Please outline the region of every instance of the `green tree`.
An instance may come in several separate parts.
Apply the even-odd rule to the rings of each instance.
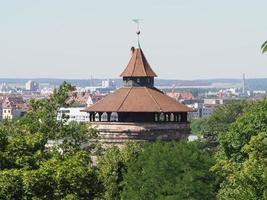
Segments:
[[[191,133],[198,136],[202,136],[204,134],[204,130],[206,122],[206,119],[193,119],[190,123],[190,125]]]
[[[22,197],[24,193],[22,183],[22,170],[12,169],[10,170],[0,170],[0,199],[2,200],[11,199],[18,200],[22,199]]]
[[[22,180],[23,178],[23,185],[22,183],[24,193],[23,198],[26,199],[58,199],[55,192],[56,191],[57,185],[55,179],[56,171],[58,164],[62,162],[58,159],[49,159],[41,164],[40,168],[39,168],[35,170],[24,170]]]
[[[62,120],[58,121],[56,117],[60,107],[70,105],[72,97],[73,86],[65,82],[47,99],[35,100],[31,100],[29,112],[21,118],[15,121],[5,121],[0,124],[0,199],[36,199],[93,199],[97,197],[101,186],[97,178],[95,167],[92,166],[91,155],[91,151],[95,150],[96,139],[93,145],[88,141],[96,136],[96,131],[83,123],[66,123],[67,117],[64,115]],[[60,142],[52,147],[45,147],[49,139]]]
[[[59,86],[59,88],[54,90],[53,94],[52,94],[47,98],[38,100],[36,99],[31,99],[28,110],[25,116],[19,119],[15,124],[22,128],[26,129],[31,133],[41,132],[46,134],[49,139],[53,139],[60,138],[63,133],[64,133],[65,123],[67,120],[67,116],[62,115],[62,120],[56,120],[60,108],[70,106],[72,103],[73,96],[72,93],[75,89],[75,87],[68,83],[64,82]]]
[[[67,199],[71,197],[83,200],[96,198],[98,196],[100,184],[97,178],[94,167],[92,166],[90,156],[87,151],[78,151],[68,155],[60,154],[56,151],[54,151],[54,156],[50,159],[42,162],[39,168],[34,170],[22,169],[16,169],[0,170],[0,199],[48,199],[46,200],[53,199],[58,200],[63,199]]]
[[[267,151],[267,132],[262,132],[255,136],[252,136],[250,142],[242,148],[242,152],[248,154],[248,158],[244,162],[240,164],[228,162],[229,163],[225,162],[219,167],[223,167],[224,173],[228,175],[222,183],[218,195],[218,199],[227,200],[234,200],[243,199],[252,200],[267,199],[267,157],[266,159]]]
[[[244,158],[248,155],[240,150],[243,148],[246,144],[248,144],[252,136],[256,135],[261,132],[267,132],[267,99],[263,100],[255,103],[248,109],[229,127],[228,131],[224,132],[219,135],[220,149],[221,155],[224,155],[226,159],[230,159],[236,162],[242,162]]]
[[[266,41],[262,44],[261,48],[262,52],[263,53],[267,52],[267,41]]]
[[[255,103],[249,109],[231,125],[228,131],[219,135],[219,140],[220,144],[218,152],[216,154],[216,164],[213,169],[221,179],[221,187],[218,195],[219,199],[242,199],[246,197],[245,199],[263,199],[264,190],[266,190],[266,183],[264,186],[264,179],[266,182],[266,170],[267,166],[266,159],[267,119],[267,100],[265,99]]]
[[[45,159],[45,147],[46,141],[44,136],[45,135],[41,133],[29,134],[23,134],[23,137],[21,134],[17,133],[17,134],[10,137],[9,138],[8,144],[5,149],[4,154],[6,158],[9,162],[9,166],[6,167],[9,168],[29,168],[29,169],[38,167],[39,163],[42,159]]]
[[[121,149],[115,146],[114,146],[106,151],[103,156],[99,158],[98,168],[97,173],[98,171],[98,176],[100,180],[103,184],[103,187],[102,198],[108,200],[115,200],[120,199],[120,195],[123,188],[122,181],[123,183],[123,175],[127,170],[127,166],[130,161],[131,160],[135,160],[138,156],[142,150],[141,145],[139,144],[134,143],[130,143],[125,146],[126,147],[121,148]]]
[[[242,115],[246,109],[248,109],[251,104],[251,103],[245,100],[235,100],[228,102],[225,104],[216,108],[212,115],[207,119],[202,127],[202,132],[204,132],[205,144],[206,148],[207,148],[213,151],[216,150],[216,149],[219,144],[218,138],[221,133],[225,133],[229,128],[232,123],[236,121],[236,119]]]
[[[88,199],[92,199],[97,196],[99,189],[100,184],[98,182],[94,168],[91,162],[90,156],[87,152],[83,151],[79,151],[71,155],[59,155],[43,163],[38,170],[31,171],[27,171],[24,176],[23,180],[25,193],[28,199],[32,199],[36,198],[43,199],[61,199],[73,197],[78,197],[77,199],[85,200]]]
[[[128,169],[124,176],[123,185],[122,199],[142,200],[157,199],[173,199],[177,200],[182,199],[214,199],[215,196],[214,191],[214,178],[209,170],[213,162],[209,154],[199,148],[197,143],[189,143],[182,141],[179,143],[174,142],[168,143],[159,142],[145,145],[145,147],[136,160],[131,160],[128,165]]]

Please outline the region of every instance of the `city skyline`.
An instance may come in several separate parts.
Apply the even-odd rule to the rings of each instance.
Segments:
[[[10,2],[6,1],[2,3],[0,10],[1,31],[0,36],[0,78],[50,78],[75,79],[105,78],[118,78],[121,71],[127,64],[130,54],[130,46],[137,46],[137,39],[135,33],[136,28],[132,18],[141,18],[141,46],[148,58],[149,62],[161,79],[179,79],[184,80],[218,78],[241,78],[244,72],[248,78],[267,78],[267,56],[261,54],[260,47],[267,37],[267,30],[264,26],[266,2],[261,0],[254,2],[238,0],[234,2],[230,1],[216,2],[209,0],[200,2],[196,1],[175,1],[171,0],[165,1],[114,1],[110,2],[98,1],[51,1],[33,1],[27,0],[22,2],[17,0]]]

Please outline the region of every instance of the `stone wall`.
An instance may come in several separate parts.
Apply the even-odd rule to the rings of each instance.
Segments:
[[[174,140],[179,140],[182,138],[187,138],[190,132],[189,123],[166,122],[162,123],[156,122],[158,123],[134,123],[112,122],[91,122],[92,127],[97,129],[100,137],[100,139],[103,143],[110,144],[117,144],[119,145],[131,141],[154,141],[158,139],[167,141]]]

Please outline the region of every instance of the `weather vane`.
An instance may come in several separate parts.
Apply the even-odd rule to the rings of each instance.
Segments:
[[[140,29],[140,23],[141,19],[133,19],[133,23],[134,21],[137,25],[137,29],[136,32],[138,39],[138,45],[140,49],[140,45],[139,36],[141,32]]]

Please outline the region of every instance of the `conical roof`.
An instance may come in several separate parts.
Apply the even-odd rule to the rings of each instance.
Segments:
[[[84,110],[84,111],[89,112],[159,112],[192,112],[193,110],[185,105],[178,102],[174,99],[166,95],[162,92],[155,88],[139,87],[123,87],[110,94],[103,99],[97,102]]]
[[[132,56],[127,66],[121,74],[120,76],[123,77],[154,77],[158,76],[156,74],[152,69],[147,61],[143,52],[141,48],[136,48],[132,47]]]
[[[174,99],[168,96],[161,91],[153,87],[135,86],[130,87],[123,87],[110,94],[103,99],[83,110],[83,111],[88,112],[137,112],[141,113],[146,112],[150,112],[158,113],[162,112],[166,113],[175,112],[193,112],[193,110],[185,105],[178,102]],[[126,68],[122,73],[121,76],[126,77],[153,77],[157,76],[148,63],[140,47],[136,49],[132,48],[132,56]]]

